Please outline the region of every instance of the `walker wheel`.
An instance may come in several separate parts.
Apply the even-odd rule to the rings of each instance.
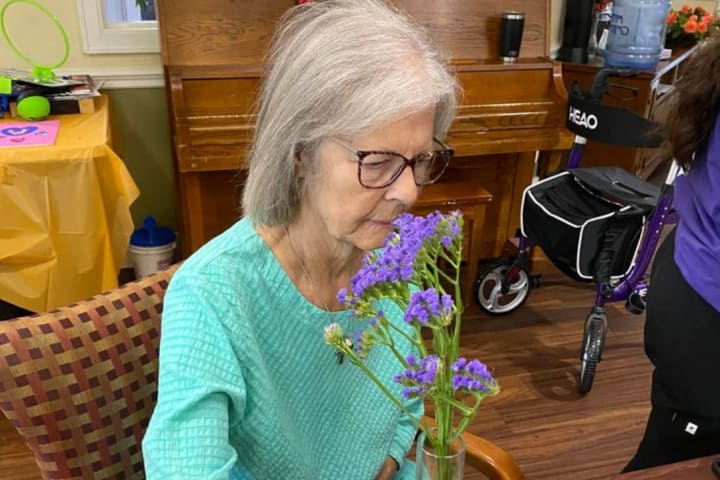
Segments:
[[[475,286],[476,299],[481,309],[492,315],[501,315],[509,313],[518,308],[528,298],[530,287],[530,280],[528,272],[519,267],[512,278],[508,278],[508,284],[505,294],[503,290],[503,280],[510,268],[509,262],[491,264],[479,273]]]
[[[600,362],[603,348],[603,323],[599,321],[589,321],[586,325],[583,341],[581,355],[580,383],[579,389],[582,394],[587,394],[592,388],[598,363]]]
[[[637,292],[631,292],[626,301],[625,307],[628,312],[638,315],[643,313],[645,311],[646,303],[644,298]]]

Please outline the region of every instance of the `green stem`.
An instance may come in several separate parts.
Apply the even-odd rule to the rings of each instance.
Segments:
[[[450,441],[451,441],[459,437],[465,430],[474,417],[481,402],[483,398],[478,396],[475,400],[474,406],[470,408],[463,404],[463,407],[468,410],[464,412],[462,420],[459,423],[455,431],[452,435]]]
[[[436,355],[443,360],[447,359],[447,355],[448,343],[449,339],[446,330],[436,326],[432,326],[434,327],[429,327],[434,331],[433,338],[433,346],[435,350]],[[443,370],[447,367],[443,366]]]
[[[460,259],[456,259],[449,256],[447,254],[445,251],[442,251],[439,256],[449,262],[452,267],[457,271],[460,267]]]
[[[462,293],[460,286],[460,268],[458,267],[455,271],[455,281],[454,285],[455,289],[455,302],[456,306],[454,330],[453,335],[453,345],[457,348],[459,348],[460,333],[462,320],[462,313],[464,309]],[[454,358],[457,358],[459,351],[453,352]],[[458,262],[462,253],[458,250]],[[474,279],[468,279],[468,281],[474,281]]]
[[[422,347],[424,347],[423,342],[419,342],[415,339],[413,338],[404,331],[395,325],[390,322],[388,322],[388,326],[398,333],[406,339],[407,339],[409,343],[419,349]]]
[[[425,358],[428,354],[427,348],[426,348],[423,337],[422,336],[422,332],[420,328],[415,328],[416,332],[417,342],[416,344],[418,349],[418,352],[421,358]]]
[[[389,344],[387,345],[390,349],[393,354],[403,368],[407,368],[408,367],[407,363],[405,359],[397,350],[394,344],[393,342],[393,344]]]
[[[452,434],[449,441],[451,442],[461,436],[464,431],[472,420],[472,417],[463,417],[461,421],[459,423],[456,429]]]
[[[370,379],[388,398],[395,405],[411,420],[416,428],[422,430],[427,435],[426,428],[422,424],[419,419],[414,416],[387,388],[364,363],[358,360],[353,353],[346,352],[346,354],[354,364],[360,368]]]
[[[443,271],[439,269],[438,268],[439,273],[448,281],[452,283],[455,283],[455,279],[447,274]]]
[[[406,339],[409,343],[415,347],[422,358],[426,357],[428,353],[420,328],[415,328],[415,338],[409,335],[403,330],[396,325],[388,321],[387,325]],[[402,312],[407,310],[407,303],[394,296],[390,298],[401,308]]]
[[[474,413],[474,409],[469,407],[461,402],[452,397],[445,397],[442,399],[454,408],[460,411],[463,416],[471,415]]]

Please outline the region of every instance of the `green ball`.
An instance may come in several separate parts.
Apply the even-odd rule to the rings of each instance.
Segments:
[[[24,119],[30,121],[42,120],[50,114],[50,102],[46,97],[39,95],[32,95],[19,99],[16,106],[18,115]]]

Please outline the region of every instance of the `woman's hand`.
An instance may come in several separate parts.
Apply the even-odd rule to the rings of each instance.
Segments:
[[[385,461],[375,479],[376,480],[391,480],[394,476],[398,469],[398,464],[394,458],[390,456],[388,456]]]

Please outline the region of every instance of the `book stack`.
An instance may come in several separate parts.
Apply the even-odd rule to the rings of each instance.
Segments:
[[[94,112],[94,97],[100,95],[90,75],[69,75],[68,79],[79,83],[69,86],[61,91],[51,92],[45,95],[50,100],[51,108],[51,115],[64,114],[89,113]]]

